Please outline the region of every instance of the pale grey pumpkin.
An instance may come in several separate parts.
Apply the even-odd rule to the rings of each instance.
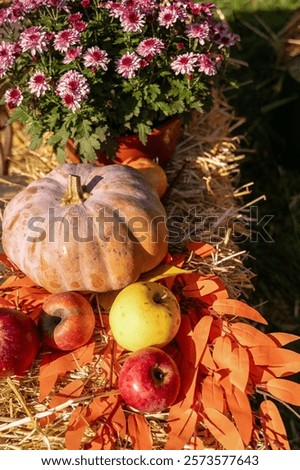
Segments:
[[[78,291],[106,292],[120,289],[137,280],[141,273],[149,271],[160,263],[166,254],[168,246],[165,210],[156,192],[137,170],[121,165],[112,165],[100,167],[89,164],[64,164],[50,172],[47,176],[32,183],[13,198],[6,207],[3,216],[3,235],[2,240],[4,251],[10,260],[36,283],[51,292]]]

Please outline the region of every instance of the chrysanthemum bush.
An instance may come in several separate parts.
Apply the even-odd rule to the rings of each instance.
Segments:
[[[226,24],[215,18],[216,5],[212,3],[196,3],[192,0],[118,0],[114,1],[86,0],[13,0],[9,7],[0,9],[0,79],[6,89],[3,99],[12,111],[11,119],[24,122],[31,137],[31,148],[39,147],[45,133],[50,131],[49,144],[53,145],[59,159],[63,160],[65,156],[64,148],[68,137],[72,138],[78,146],[83,161],[95,159],[97,150],[104,150],[111,155],[116,145],[116,137],[136,133],[144,144],[150,132],[170,117],[187,117],[192,110],[201,110],[209,102],[211,89],[220,79],[224,79],[227,67],[230,47],[236,43],[238,36],[230,31]]]

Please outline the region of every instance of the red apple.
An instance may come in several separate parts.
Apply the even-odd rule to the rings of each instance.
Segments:
[[[49,295],[43,304],[42,308],[42,312],[39,318],[38,325],[41,332],[43,344],[55,349],[67,351],[76,349],[84,345],[89,341],[93,334],[95,326],[95,317],[94,312],[90,304],[81,294],[74,292],[63,292]]]
[[[0,376],[5,377],[13,375],[22,375],[30,367],[38,352],[40,345],[40,341],[36,324],[31,318],[14,309],[4,308],[0,308]]]
[[[147,347],[136,351],[130,355],[124,363],[119,374],[118,384],[120,393],[126,404],[141,412],[152,413],[160,412],[172,405],[176,399],[180,386],[180,377],[178,369],[173,359],[163,350],[153,347]]]

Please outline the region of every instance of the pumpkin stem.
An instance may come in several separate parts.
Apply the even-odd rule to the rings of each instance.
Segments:
[[[83,191],[83,189],[81,183],[81,179],[79,175],[76,175],[72,174],[70,175],[69,176],[68,183],[68,187],[66,192],[62,199],[60,200],[61,205],[69,205],[80,204],[84,202],[90,195],[89,193]]]

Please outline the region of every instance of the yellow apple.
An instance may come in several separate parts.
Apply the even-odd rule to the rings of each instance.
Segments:
[[[109,320],[111,331],[117,343],[125,349],[131,351],[135,351],[150,346],[154,346],[161,348],[173,340],[177,333],[181,322],[181,316],[180,307],[176,298],[172,292],[163,285],[153,282],[136,282],[124,288],[116,297],[111,307],[109,314]]]

